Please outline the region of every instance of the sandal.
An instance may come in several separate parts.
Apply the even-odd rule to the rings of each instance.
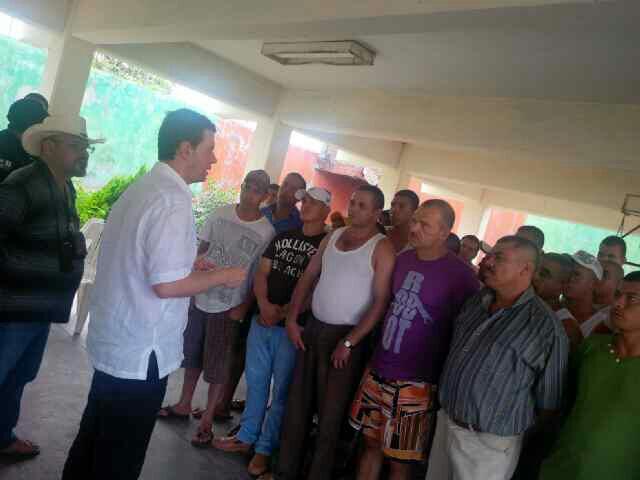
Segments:
[[[213,440],[212,445],[214,448],[227,452],[248,453],[252,446],[248,444],[241,441],[235,437],[220,437]]]
[[[265,455],[256,453],[251,460],[248,466],[248,473],[253,477],[260,477],[264,475],[270,471],[269,467],[271,462],[271,458]]]
[[[25,460],[33,458],[40,454],[40,447],[37,445],[27,440],[17,439],[17,437],[10,446],[0,451],[0,458],[10,459],[16,461]]]
[[[163,419],[177,419],[184,420],[189,419],[190,415],[186,414],[179,413],[175,410],[175,406],[165,406],[160,409],[157,414],[157,417]]]
[[[191,441],[192,445],[197,448],[207,448],[210,446],[213,439],[213,433],[211,430],[205,431],[199,429],[194,437]]]

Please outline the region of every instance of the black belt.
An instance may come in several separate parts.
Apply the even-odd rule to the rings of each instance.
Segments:
[[[462,428],[479,433],[483,433],[478,427],[471,423],[465,422],[458,420],[453,417],[449,417],[453,423]]]

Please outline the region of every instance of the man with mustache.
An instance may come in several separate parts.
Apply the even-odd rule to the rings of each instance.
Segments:
[[[50,116],[43,123],[32,126],[22,134],[22,145],[26,154],[37,158],[29,164],[12,172],[0,185],[0,428],[0,456],[22,459],[36,456],[41,450],[33,443],[16,437],[13,431],[19,417],[20,403],[25,385],[36,378],[42,359],[51,323],[67,323],[75,293],[81,281],[86,253],[85,240],[79,229],[79,221],[75,206],[75,191],[70,178],[85,176],[92,143],[100,142],[87,138],[85,120],[76,116]]]
[[[542,426],[562,405],[569,344],[561,324],[550,309],[535,293],[531,284],[539,262],[539,248],[527,239],[509,235],[498,241],[486,259],[485,288],[467,302],[454,322],[453,340],[440,383],[440,401],[447,418],[448,454],[454,480],[488,479],[495,480],[509,480],[516,468],[525,433],[533,427]]]

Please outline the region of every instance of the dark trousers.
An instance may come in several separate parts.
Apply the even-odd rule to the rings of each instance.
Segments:
[[[308,480],[326,480],[331,478],[340,432],[345,420],[347,411],[363,372],[366,347],[364,342],[353,348],[347,366],[339,370],[332,366],[331,356],[337,345],[351,330],[352,326],[336,326],[323,323],[312,317],[303,332],[303,341],[306,348],[306,352],[298,351],[283,424],[278,464],[276,473],[279,480],[296,480],[300,474],[301,462],[304,456],[304,445],[308,435],[312,416],[317,408],[319,420],[317,441]]]
[[[145,458],[148,445],[167,386],[167,376],[159,380],[156,356],[152,353],[149,362],[147,380],[134,380],[120,379],[96,370],[94,374],[86,408],[83,415],[78,434],[70,450],[63,472],[63,480],[115,480],[134,480],[139,477]]]
[[[16,440],[13,432],[19,417],[21,401],[25,385],[34,380],[39,370],[43,356],[50,329],[50,322],[1,322],[0,327],[0,449],[6,449]]]

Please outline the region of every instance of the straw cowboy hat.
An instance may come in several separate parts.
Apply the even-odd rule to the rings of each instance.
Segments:
[[[41,152],[41,142],[46,138],[61,134],[66,134],[78,137],[84,140],[89,144],[104,143],[105,139],[91,139],[87,137],[86,122],[84,118],[76,115],[51,115],[41,123],[32,126],[25,131],[22,137],[22,144],[26,152],[33,156],[39,156]]]

